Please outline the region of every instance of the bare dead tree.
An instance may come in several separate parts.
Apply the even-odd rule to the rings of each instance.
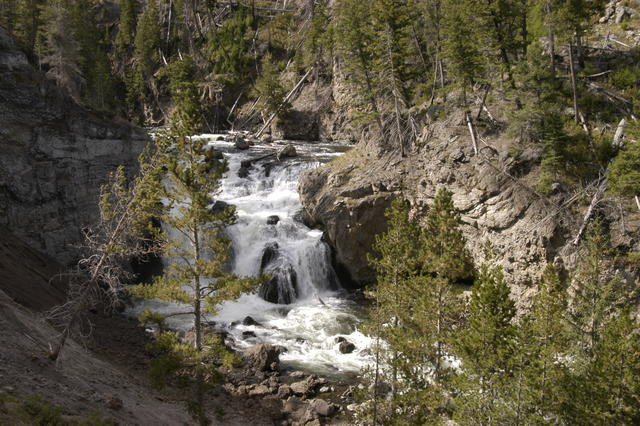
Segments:
[[[130,282],[134,277],[127,267],[129,261],[133,258],[144,259],[160,250],[162,238],[160,232],[153,225],[153,218],[157,217],[160,207],[158,186],[159,180],[153,159],[141,159],[140,173],[128,183],[123,166],[111,174],[109,182],[100,189],[100,215],[96,224],[84,230],[83,256],[73,269],[55,278],[65,279],[68,284],[67,301],[47,312],[45,317],[60,333],[55,344],[49,344],[49,359],[57,360],[69,336],[86,337],[91,331],[91,324],[87,317],[87,311],[100,305],[106,310],[112,310],[117,306],[126,283]]]

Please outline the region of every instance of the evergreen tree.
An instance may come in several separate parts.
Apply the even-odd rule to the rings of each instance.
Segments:
[[[520,342],[519,354],[522,358],[523,380],[520,399],[522,407],[520,419],[523,424],[543,424],[557,422],[562,404],[566,403],[562,386],[567,373],[565,364],[562,359],[566,356],[569,345],[569,337],[565,317],[567,306],[566,289],[554,265],[548,265],[545,269],[539,286],[539,290],[533,300],[531,311],[520,328]]]
[[[52,0],[43,7],[41,17],[43,24],[42,31],[42,38],[41,63],[48,67],[47,76],[56,81],[57,85],[67,91],[71,97],[79,102],[84,81],[80,65],[82,59],[79,42],[73,27],[72,16],[72,0]]]
[[[601,340],[594,350],[594,358],[588,369],[586,384],[587,394],[577,402],[582,402],[581,411],[584,421],[591,423],[629,425],[640,423],[640,383],[638,379],[640,375],[640,335],[639,331],[640,324],[635,316],[627,307],[614,319],[607,326],[603,331]]]
[[[213,63],[213,70],[215,75],[219,76],[225,83],[234,84],[244,80],[251,67],[253,58],[250,51],[253,34],[256,24],[252,15],[244,8],[240,8],[232,17],[226,20],[220,28],[212,28],[207,35],[207,50]]]
[[[417,365],[409,365],[401,358],[400,348],[413,344],[411,340],[406,334],[410,326],[403,321],[409,318],[407,314],[412,304],[408,299],[413,297],[410,292],[411,282],[416,277],[419,267],[417,258],[420,228],[409,217],[408,203],[401,199],[395,199],[385,213],[389,229],[384,233],[376,236],[373,250],[379,256],[369,259],[377,273],[376,285],[370,296],[375,300],[375,307],[372,312],[368,327],[377,340],[375,351],[376,362],[372,373],[373,407],[372,415],[374,424],[383,418],[392,419],[398,402],[395,398],[388,402],[384,402],[385,395],[379,395],[383,382],[391,384],[395,396],[401,383],[399,376],[404,368],[417,368]],[[385,349],[379,341],[388,342],[389,348]],[[404,376],[416,381],[422,380],[418,377]]]
[[[217,306],[224,301],[237,298],[244,292],[254,289],[258,283],[258,279],[241,279],[226,271],[230,257],[231,243],[224,233],[226,227],[235,222],[235,208],[230,207],[221,212],[215,212],[210,209],[211,197],[219,193],[222,176],[227,170],[226,162],[211,158],[207,153],[206,142],[191,136],[200,130],[199,100],[194,82],[177,79],[174,83],[176,108],[173,114],[169,130],[158,136],[157,141],[160,158],[159,167],[166,170],[163,198],[168,202],[162,220],[169,230],[169,235],[181,236],[170,239],[166,246],[166,254],[176,260],[150,285],[139,285],[132,292],[138,296],[182,303],[189,308],[180,315],[192,316],[194,324],[194,337],[193,350],[177,342],[175,333],[166,332],[159,338],[158,345],[167,355],[157,360],[152,367],[152,372],[161,384],[173,375],[185,380],[193,379],[193,398],[188,401],[188,407],[194,418],[201,424],[208,424],[205,408],[205,393],[212,380],[217,377],[215,360],[221,352],[220,343],[204,334],[203,325],[207,315],[215,314]],[[147,312],[141,320],[162,323],[164,319],[161,315]]]
[[[500,268],[483,264],[472,290],[466,326],[460,330],[454,338],[456,353],[462,364],[462,372],[458,377],[459,392],[455,402],[456,410],[453,419],[463,424],[509,424],[513,418],[513,408],[509,403],[508,392],[510,381],[513,374],[513,357],[516,350],[517,336],[517,328],[513,323],[516,312],[515,305],[510,296],[510,291]]]
[[[433,203],[427,215],[424,228],[424,237],[422,241],[422,253],[425,272],[455,282],[469,279],[473,277],[473,266],[470,254],[466,248],[466,241],[460,229],[461,221],[459,212],[454,206],[452,197],[453,193],[445,188],[440,188],[437,193]]]
[[[635,140],[631,139],[618,154],[614,159],[608,169],[608,180],[611,191],[616,194],[622,196],[635,198],[638,209],[640,209],[640,202],[638,198],[640,195],[640,140]],[[632,138],[637,135],[640,135],[640,128],[636,123],[631,123],[628,133]]]
[[[322,0],[314,2],[313,11],[313,15],[310,28],[305,39],[305,55],[306,53],[305,63],[312,65],[314,68],[314,80],[318,81],[319,76],[329,72],[327,61],[332,60],[333,52],[333,29],[330,24],[331,20],[328,8],[327,0]]]
[[[378,76],[377,80],[382,94],[391,104],[388,108],[391,112],[390,122],[386,127],[385,141],[400,151],[401,155],[405,156],[410,142],[417,137],[415,120],[409,110],[412,100],[412,82],[418,75],[415,64],[416,46],[413,42],[413,30],[412,25],[415,19],[414,8],[410,7],[407,0],[377,0],[373,2],[372,15],[376,42],[374,54],[376,59],[374,63],[374,70]]]
[[[135,68],[128,77],[127,86],[127,101],[130,113],[134,117],[142,117],[143,121],[150,120],[152,115],[150,107],[157,91],[154,74],[159,64],[160,43],[159,12],[156,0],[149,0],[137,24],[134,45],[134,54]]]
[[[594,349],[600,342],[602,332],[616,310],[618,305],[626,296],[622,278],[615,271],[615,254],[601,220],[597,219],[590,225],[582,248],[579,254],[579,261],[573,279],[569,312],[568,317],[571,327],[578,365],[583,361],[591,360],[594,355]]]
[[[118,22],[118,32],[115,41],[116,54],[124,54],[131,51],[134,44],[135,36],[135,32],[137,24],[137,0],[119,0],[120,14]]]
[[[389,230],[376,238],[375,248],[380,257],[371,260],[378,273],[377,284],[372,294],[376,303],[369,327],[377,338],[383,339],[387,346],[385,350],[378,348],[377,379],[392,384],[392,397],[380,405],[379,417],[386,423],[404,423],[420,424],[445,418],[450,380],[453,374],[449,358],[452,353],[450,338],[456,328],[460,326],[463,306],[459,291],[451,284],[470,271],[461,272],[462,265],[472,270],[464,239],[458,228],[460,224],[459,215],[453,206],[450,191],[441,189],[426,219],[426,227],[422,228],[409,219],[407,204],[396,199],[386,213]]]
[[[292,106],[288,102],[284,102],[287,92],[281,80],[278,64],[269,52],[262,58],[262,72],[255,85],[255,92],[260,98],[257,107],[261,112],[265,121],[273,114],[282,117],[286,116]]]
[[[7,29],[12,32],[19,46],[30,54],[35,53],[36,49],[38,35],[41,30],[43,23],[41,19],[41,14],[44,4],[44,0],[17,0],[6,2],[6,7],[13,8],[13,15],[6,20]]]
[[[354,90],[359,110],[359,117],[365,121],[375,121],[380,132],[385,133],[379,106],[379,82],[374,70],[376,36],[373,30],[371,9],[367,3],[357,0],[338,0],[335,7],[335,30],[337,49],[344,61],[345,72],[349,75],[349,82]]]
[[[449,60],[448,69],[456,83],[462,87],[463,91],[464,102],[466,105],[466,92],[471,85],[482,77],[484,73],[484,64],[475,40],[476,34],[472,31],[476,24],[470,8],[465,5],[461,5],[452,0],[447,0],[445,3],[443,32],[446,39],[443,44],[444,54]]]

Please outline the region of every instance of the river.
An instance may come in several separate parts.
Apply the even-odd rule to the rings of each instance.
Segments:
[[[231,142],[217,141],[208,143],[223,153],[229,164],[229,170],[223,180],[221,190],[216,199],[236,206],[238,221],[226,230],[234,246],[232,269],[238,276],[256,276],[262,269],[278,279],[277,292],[272,291],[269,297],[276,303],[266,301],[258,292],[242,296],[238,301],[226,303],[219,307],[219,314],[212,318],[218,328],[228,332],[232,346],[239,350],[257,343],[268,343],[285,346],[288,350],[280,356],[283,367],[344,379],[355,375],[369,361],[368,348],[371,342],[360,330],[362,311],[343,289],[331,264],[330,248],[322,239],[322,231],[308,228],[302,221],[302,207],[297,191],[298,180],[303,172],[316,167],[342,154],[346,146],[321,143],[290,143],[294,145],[298,156],[280,160],[272,157],[254,161],[282,146],[257,145],[243,151],[236,150]],[[176,312],[180,306],[156,301],[145,301],[135,306],[130,313],[137,314],[147,307],[163,312]],[[339,349],[339,336],[356,346],[352,353],[342,353]],[[193,327],[190,319],[180,320],[176,318],[169,324],[183,330]],[[243,162],[254,160],[249,170],[241,170]],[[243,320],[249,316],[259,324],[243,324]],[[202,135],[203,139],[215,139],[215,135]]]

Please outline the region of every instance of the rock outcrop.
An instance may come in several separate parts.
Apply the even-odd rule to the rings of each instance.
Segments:
[[[575,261],[575,248],[572,242],[581,224],[586,206],[578,203],[567,203],[573,195],[558,188],[553,195],[545,196],[534,190],[541,152],[532,147],[511,155],[513,141],[504,134],[492,135],[489,141],[493,148],[485,147],[476,155],[473,150],[462,114],[458,112],[424,129],[424,134],[404,159],[395,151],[368,146],[363,142],[347,154],[324,166],[306,173],[301,179],[299,190],[309,224],[325,230],[325,237],[335,250],[336,262],[347,270],[352,278],[360,284],[370,283],[374,275],[366,259],[376,234],[386,229],[384,212],[394,197],[403,196],[411,202],[413,216],[420,219],[426,214],[439,188],[445,187],[452,191],[455,206],[461,211],[463,230],[468,242],[468,247],[476,263],[483,262],[485,241],[490,242],[513,287],[513,294],[517,300],[526,300],[533,283],[540,277],[542,269],[549,262],[559,261],[570,267]],[[626,232],[617,210],[602,206],[611,223],[610,230],[614,244],[628,248],[638,244],[632,233]],[[626,230],[639,229],[640,218],[636,215],[626,217]]]
[[[281,346],[276,346],[268,344],[258,344],[248,348],[243,352],[243,356],[250,368],[263,372],[268,371],[277,371],[279,367],[279,355],[286,349]]]
[[[91,225],[97,216],[97,199],[100,186],[106,182],[109,173],[119,165],[124,165],[130,171],[135,170],[138,155],[148,140],[148,136],[140,129],[124,123],[116,123],[99,117],[76,104],[29,64],[25,55],[19,51],[4,30],[0,28],[0,224],[9,228],[33,247],[43,251],[64,263],[74,259],[74,246],[80,242],[82,228]]]

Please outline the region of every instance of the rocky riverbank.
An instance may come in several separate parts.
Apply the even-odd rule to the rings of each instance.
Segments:
[[[375,278],[366,258],[376,234],[385,230],[384,212],[394,197],[403,197],[411,202],[413,216],[419,219],[425,215],[439,187],[445,187],[452,191],[455,205],[460,211],[469,250],[477,264],[485,259],[485,242],[490,243],[512,286],[512,295],[524,303],[535,289],[534,285],[546,264],[553,261],[571,268],[576,259],[575,239],[591,199],[587,192],[571,190],[558,184],[552,194],[544,195],[534,189],[539,170],[542,152],[535,145],[522,150],[515,149],[515,141],[505,132],[488,125],[481,129],[481,136],[488,142],[475,154],[461,109],[449,114],[447,118],[425,126],[420,137],[406,157],[401,157],[397,150],[386,149],[380,141],[361,141],[352,151],[320,168],[305,173],[300,180],[299,191],[309,224],[325,229],[325,237],[335,250],[336,262],[360,285],[369,283]],[[612,242],[622,251],[639,249],[640,215],[634,212],[623,212],[613,200],[604,200],[599,205],[599,213],[607,218]],[[631,279],[637,270],[622,271]]]

